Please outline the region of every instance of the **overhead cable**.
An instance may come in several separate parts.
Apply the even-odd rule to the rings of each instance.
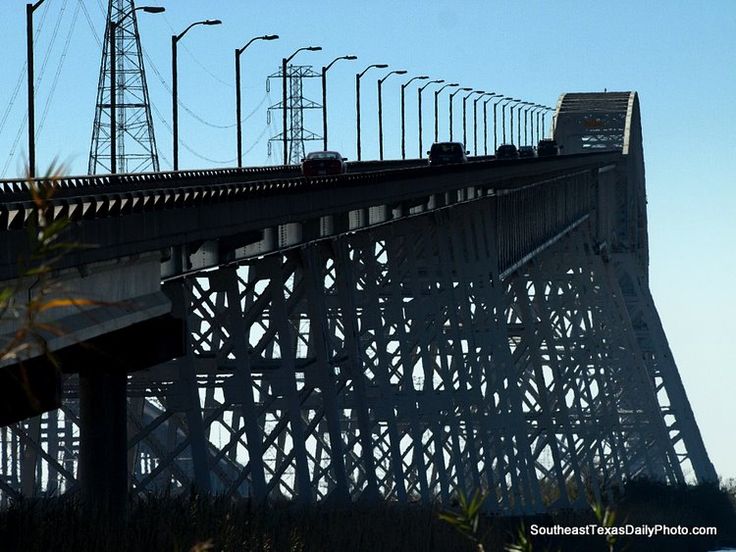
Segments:
[[[234,86],[231,82],[225,81],[213,73],[206,65],[202,63],[186,45],[185,43],[182,43],[181,46],[199,67],[203,70],[215,80],[221,84],[233,90]],[[168,19],[168,18],[165,14],[163,18],[173,34],[177,34],[177,31],[173,27]]]
[[[0,120],[0,135],[3,130],[14,105],[23,82],[23,78],[27,70],[27,60],[25,60],[20,70],[9,102]],[[36,27],[34,30],[34,41],[38,39],[40,35],[40,31],[46,19],[49,12],[49,6],[48,4],[42,8],[41,16],[36,23]]]
[[[78,3],[72,16],[72,20],[65,42],[53,81],[43,109],[42,115],[36,130],[36,136],[40,135],[45,123],[50,107],[68,52],[71,41],[78,18],[80,10],[80,5]]]
[[[236,127],[235,123],[223,125],[212,123],[208,121],[200,116],[180,100],[177,101],[178,105],[187,113],[196,120],[203,124],[212,128],[221,129],[230,129]],[[141,47],[143,54],[154,73],[165,89],[170,93],[172,93],[172,89],[161,73],[152,59],[147,52],[145,48]]]

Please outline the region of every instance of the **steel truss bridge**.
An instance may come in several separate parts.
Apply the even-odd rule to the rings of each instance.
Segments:
[[[103,494],[191,488],[260,500],[285,498],[304,502],[391,499],[402,501],[446,501],[457,491],[487,490],[489,511],[530,512],[586,503],[586,493],[613,488],[634,477],[646,476],[671,483],[716,480],[649,290],[645,186],[639,106],[636,93],[562,94],[554,119],[554,136],[564,149],[560,157],[502,161],[474,157],[466,166],[426,167],[415,161],[353,164],[348,175],[304,180],[293,167],[73,178],[60,180],[47,212],[48,219],[69,218],[74,239],[98,246],[71,253],[61,260],[57,276],[70,290],[91,293],[103,288],[115,304],[61,313],[67,334],[49,338],[67,373],[60,406],[0,428],[0,503],[21,495],[69,492],[94,486]],[[2,182],[0,212],[3,240],[0,280],[18,279],[15,260],[22,250],[32,209],[24,182]],[[106,344],[102,353],[80,348],[79,341]]]

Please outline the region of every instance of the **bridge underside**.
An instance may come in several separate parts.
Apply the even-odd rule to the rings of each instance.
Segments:
[[[590,216],[580,216],[553,240],[542,240],[529,232],[514,232],[525,244],[499,239],[498,232],[507,232],[521,202],[494,196],[235,265],[169,282],[169,294],[187,314],[189,341],[186,356],[128,377],[128,458],[131,488],[139,491],[197,487],[214,492],[274,499],[285,497],[303,501],[388,497],[402,501],[446,499],[458,490],[489,489],[489,509],[522,512],[583,503],[603,489],[640,474],[675,483],[693,475],[690,454],[670,428],[639,342],[621,286],[618,263],[600,256]],[[0,431],[3,449],[15,451],[20,461],[3,466],[2,496],[5,500],[25,488],[26,494],[73,488],[79,437],[78,393],[74,377],[66,382],[66,400],[59,410]],[[516,269],[520,250],[532,248],[534,239],[546,247]]]
[[[587,104],[579,94],[562,97],[557,113],[558,141],[581,148],[624,148],[597,165],[570,157],[560,162],[565,171],[547,171],[538,163],[526,178],[493,184],[493,167],[446,174],[420,199],[408,197],[423,179],[384,182],[386,192],[402,196],[397,204],[349,206],[344,230],[298,232],[299,240],[289,241],[289,227],[311,228],[309,224],[271,224],[269,246],[223,266],[169,279],[162,285],[177,317],[186,321],[186,354],[130,375],[127,382],[127,442],[110,438],[111,445],[127,451],[128,483],[133,492],[191,488],[260,500],[292,499],[300,502],[392,499],[402,501],[447,501],[457,491],[485,490],[489,511],[536,512],[555,507],[582,506],[633,477],[644,476],[671,483],[716,480],[648,289],[646,217],[638,100],[633,93],[614,93],[608,98],[597,93]],[[0,430],[0,505],[17,496],[65,492],[75,489],[79,479],[80,419],[91,415],[82,404],[89,387],[84,374],[66,379],[61,408]],[[350,189],[366,195],[374,186]]]

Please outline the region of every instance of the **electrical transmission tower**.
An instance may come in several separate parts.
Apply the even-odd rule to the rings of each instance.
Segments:
[[[136,15],[134,11],[134,0],[109,0],[108,15],[101,64],[95,115],[88,168],[88,174],[98,174],[111,172],[111,93],[115,93],[116,107],[116,148],[117,172],[125,173],[134,172],[159,171],[159,164],[149,98]],[[109,51],[111,22],[116,22],[115,37],[115,64],[116,68],[115,89],[111,91],[110,66],[111,52]]]
[[[288,142],[288,159],[290,164],[299,164],[305,153],[304,142],[322,140],[321,136],[304,128],[304,109],[324,109],[321,105],[303,96],[303,79],[320,77],[319,73],[313,71],[312,66],[289,65],[287,69],[288,89],[287,99],[288,111],[287,116],[288,126],[286,130]],[[272,143],[283,143],[283,131],[269,140],[268,151],[270,156]],[[270,79],[274,78],[281,82],[283,75],[281,69],[268,77],[267,89],[269,89]],[[284,108],[282,101],[269,107],[269,123],[272,110],[280,110]]]

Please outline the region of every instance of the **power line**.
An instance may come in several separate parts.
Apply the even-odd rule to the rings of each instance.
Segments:
[[[212,128],[221,129],[231,129],[235,127],[235,123],[224,125],[213,123],[200,116],[179,99],[178,104],[186,113],[199,122]],[[171,87],[145,48],[142,48],[143,54],[147,62],[161,84],[168,93],[172,93]],[[88,12],[86,8],[83,4],[83,0],[78,0],[83,7],[84,13],[90,28],[99,46],[102,47],[101,42],[95,30]],[[259,103],[241,122],[249,120],[264,103],[267,100],[265,94]],[[102,13],[104,14],[104,9],[100,0],[96,1]],[[168,26],[173,30],[168,20],[166,20]]]
[[[0,121],[0,135],[4,128],[10,113],[13,107],[23,81],[23,77],[27,70],[27,60],[25,60],[19,72],[17,80],[9,103],[6,108]],[[47,4],[42,10],[41,16],[37,22],[34,31],[34,41],[38,39],[40,34],[41,29],[49,12],[49,5]]]
[[[92,35],[95,40],[100,48],[102,48],[102,43],[100,38],[95,28],[90,15],[84,3],[84,0],[78,0],[78,3],[81,7],[86,20],[90,29]]]
[[[257,144],[261,143],[262,139],[271,126],[267,124],[268,125],[265,125],[262,131],[256,139],[256,141],[246,150],[245,150],[244,154],[247,154],[251,152],[255,147]]]
[[[154,114],[158,117],[159,123],[160,121],[169,132],[169,133],[173,138],[173,130],[171,126],[152,100],[150,104]],[[164,159],[164,160],[168,165],[172,165],[172,164],[167,157],[160,153],[159,152],[159,156]]]
[[[235,123],[222,125],[211,122],[199,115],[187,105],[178,99],[178,105],[188,114],[193,118],[206,126],[217,129],[231,129],[235,127]],[[152,58],[143,47],[143,55],[159,81],[168,93],[172,93],[171,87],[156,65]],[[265,94],[261,99],[259,103],[241,122],[248,121],[264,103],[267,100]]]
[[[208,121],[200,116],[180,100],[179,99],[178,105],[187,113],[196,120],[207,126],[218,129],[230,129],[236,127],[235,123],[223,125],[212,123]],[[153,60],[147,52],[145,48],[142,48],[143,54],[149,65],[163,86],[171,95],[172,89],[159,70]]]
[[[23,76],[27,69],[27,62],[24,62],[20,72],[15,86],[11,95],[11,99],[6,108],[0,121],[0,135],[4,128],[10,113],[13,107],[23,81]]]
[[[37,136],[40,135],[45,123],[50,107],[67,55],[73,34],[78,18],[80,10],[80,5],[78,3],[72,17],[72,21],[65,42],[60,59],[48,96],[46,100],[41,118],[38,126],[35,132]]]
[[[223,164],[236,161],[234,159],[231,161],[219,161],[212,159],[206,157],[199,154],[195,151],[184,141],[180,139],[180,144],[188,151],[197,157],[209,162],[216,163],[221,163]],[[173,129],[168,121],[152,101],[151,105],[154,112],[158,117],[159,120],[169,132],[169,133],[173,138]],[[172,164],[167,161],[167,164]]]
[[[56,23],[53,29],[50,42],[47,47],[35,84],[38,87],[42,81],[46,67],[50,58],[51,52],[55,44],[66,7],[68,3],[68,0],[64,0],[60,10],[60,13],[56,20]]]
[[[9,154],[3,167],[2,171],[0,175],[4,177],[6,173],[11,161],[15,155],[16,150],[22,136],[24,128],[26,124],[28,116],[26,112],[23,117],[18,129]]]
[[[64,0],[51,35],[50,41],[46,49],[42,63],[33,85],[38,88],[42,81],[45,70],[51,55],[51,52],[56,41],[63,16],[67,6],[68,0]],[[23,117],[10,150],[9,155],[3,167],[1,175],[5,176],[10,163],[16,152],[28,119],[28,113],[26,112]],[[45,19],[49,9],[46,7],[41,18],[41,25]],[[40,27],[34,33],[38,34]],[[34,135],[37,129],[33,129]]]
[[[269,139],[267,143],[267,154],[263,164],[268,164],[272,159],[272,141],[274,137],[279,133],[274,127],[275,124],[271,116],[271,112],[269,110],[267,113],[267,125],[270,131],[269,135]],[[269,80],[267,78],[266,83],[266,92],[268,100],[269,105],[273,105],[273,101],[270,92]]]
[[[180,144],[188,151],[196,157],[205,161],[218,164],[231,164],[235,162],[237,158],[226,160],[217,160],[206,156],[193,149],[194,148],[180,138]],[[161,124],[168,130],[169,134],[173,136],[173,130],[169,122],[153,102],[152,101],[151,105],[155,115]],[[260,143],[261,143],[264,136],[271,126],[270,124],[265,126],[256,139],[245,152],[245,155],[249,153]],[[168,161],[164,156],[164,160],[168,163]],[[264,102],[267,100],[264,97]]]
[[[225,165],[229,165],[233,164],[238,158],[234,158],[227,160],[217,160],[203,155],[198,153],[183,140],[180,139],[180,144],[188,151],[193,155],[198,158],[205,161],[212,163]]]
[[[182,47],[198,66],[215,80],[221,84],[231,89],[235,86],[231,83],[223,80],[219,77],[210,71],[210,69],[197,58],[194,54],[186,45],[187,44],[182,44]],[[166,15],[164,15],[163,18],[173,34],[177,34],[177,33],[171,24]]]
[[[158,68],[156,64],[145,48],[142,48],[142,52],[151,69],[161,84],[167,92],[171,93],[172,89],[166,79]],[[207,126],[219,129],[224,129],[233,128],[236,124],[224,125],[220,125],[212,123],[201,117],[184,103],[180,100],[178,103],[182,109],[196,120]],[[224,164],[233,163],[236,159],[224,161],[216,160],[203,155],[196,151],[184,141],[180,140],[180,142],[185,149],[197,157],[208,162]],[[173,136],[173,130],[169,122],[153,101],[151,101],[151,107],[159,122],[168,130],[169,134]],[[100,47],[102,47],[101,42],[95,30],[89,13],[83,4],[83,0],[77,0],[82,4],[85,17],[95,39]],[[267,100],[268,95],[264,94],[257,106],[242,120],[244,122],[250,119]],[[264,131],[250,148],[248,152],[252,150],[262,138]],[[105,14],[104,8],[100,0],[97,3],[101,13]],[[166,163],[170,165],[169,161],[163,154],[159,154]],[[167,23],[171,29],[171,26],[167,19]],[[195,61],[199,62],[195,57]]]
[[[134,172],[150,170],[159,171],[159,165],[148,91],[134,0],[109,0],[105,17],[106,29],[103,43],[94,120],[88,165],[88,174],[97,174],[101,172]],[[122,78],[112,79],[115,70],[119,71]]]

